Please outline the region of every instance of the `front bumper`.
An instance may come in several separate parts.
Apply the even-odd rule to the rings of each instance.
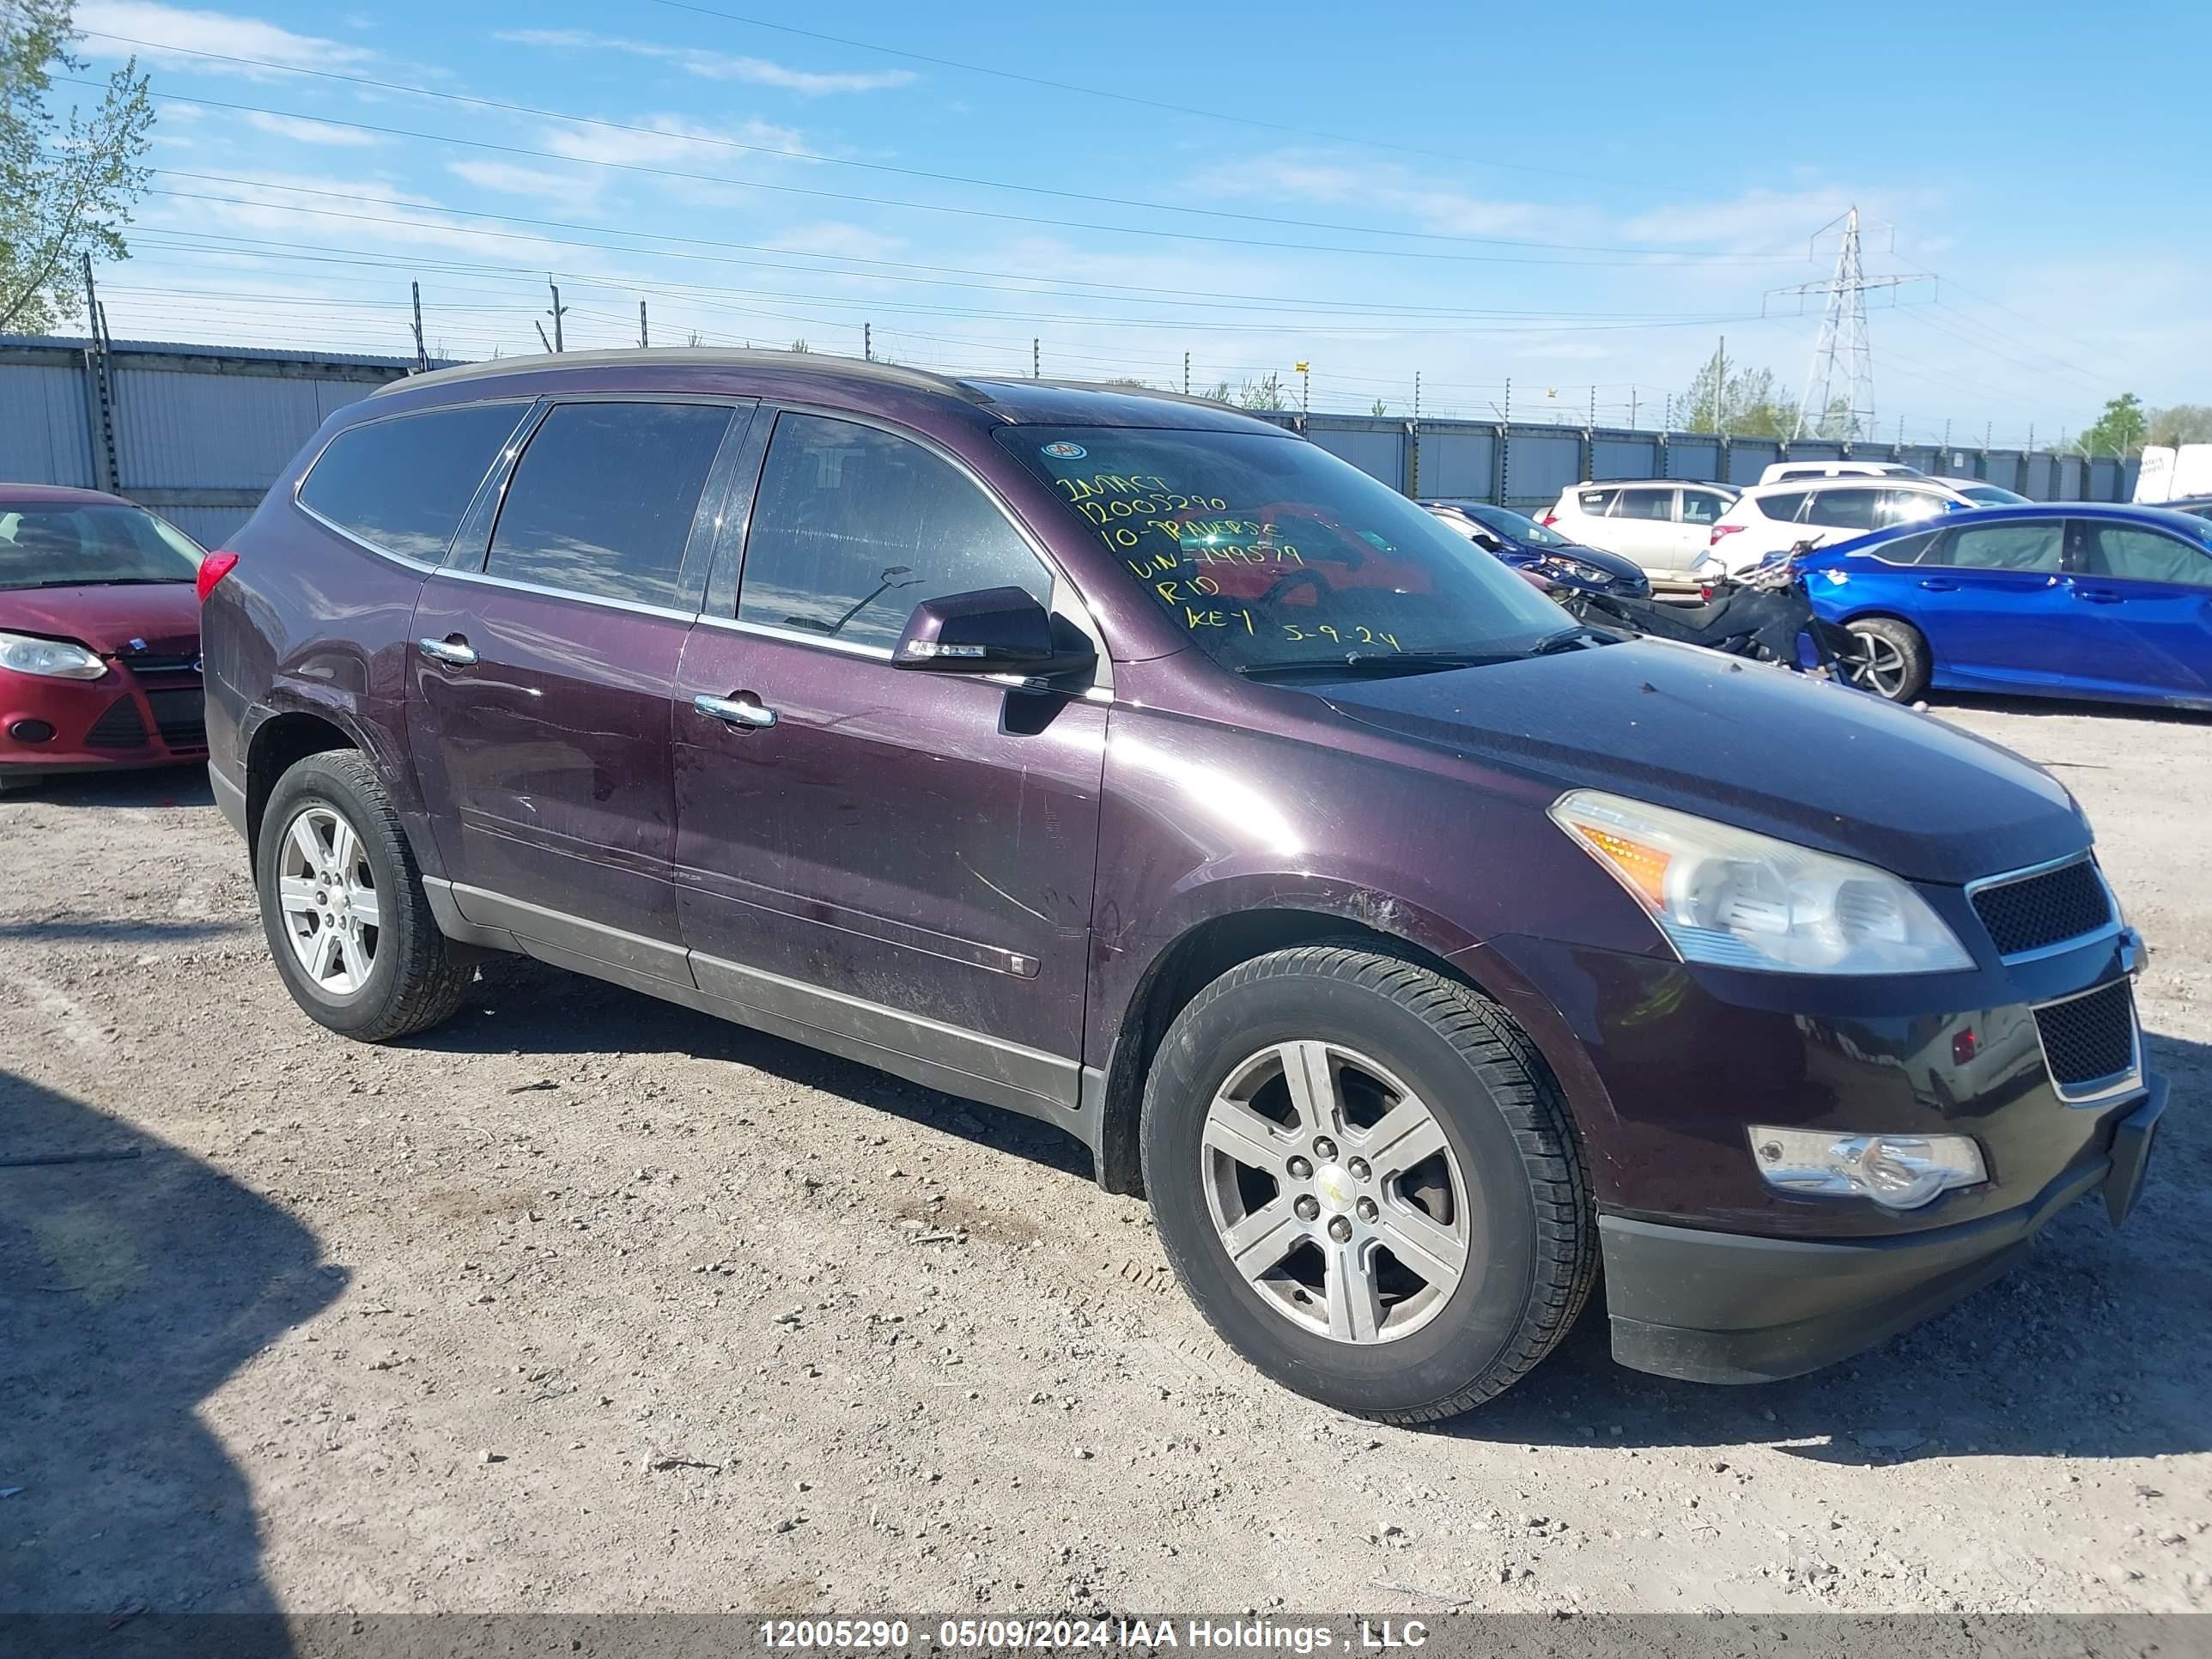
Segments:
[[[158,767],[200,762],[207,756],[201,674],[180,657],[177,665],[139,673],[127,659],[110,659],[109,672],[98,680],[82,681],[0,673],[0,774],[16,778],[99,770]]]
[[[1798,1376],[1855,1354],[1936,1314],[2005,1270],[2058,1211],[2094,1190],[2101,1193],[2115,1225],[2135,1205],[2166,1096],[2166,1079],[2153,1076],[2138,1100],[2112,1120],[2108,1146],[2069,1170],[2027,1205],[1929,1231],[1839,1241],[1740,1235],[1610,1215],[1599,1220],[1613,1357],[1632,1369],[1698,1382],[1746,1384]]]

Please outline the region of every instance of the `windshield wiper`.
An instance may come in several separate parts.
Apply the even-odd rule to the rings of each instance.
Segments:
[[[1345,656],[1245,665],[1235,671],[1246,678],[1263,679],[1299,674],[1344,678],[1427,672],[1487,665],[1515,660],[1520,653],[1431,652],[1347,653]]]
[[[1532,657],[1549,655],[1585,642],[1605,645],[1620,642],[1618,636],[1592,627],[1579,624],[1546,636],[1529,647],[1526,654]]]

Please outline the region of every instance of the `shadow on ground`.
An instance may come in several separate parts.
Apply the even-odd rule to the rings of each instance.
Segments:
[[[0,1613],[94,1613],[126,1620],[143,1612],[272,1613],[276,1607],[260,1571],[260,1542],[246,1482],[196,1411],[234,1373],[340,1293],[345,1270],[321,1261],[315,1236],[285,1212],[197,1158],[133,1127],[127,1120],[0,1069]],[[123,1158],[27,1165],[8,1160],[118,1152]]]
[[[186,806],[210,806],[214,804],[204,763],[193,763],[148,769],[61,774],[9,785],[0,801],[8,805],[40,801],[64,806],[128,810]]]

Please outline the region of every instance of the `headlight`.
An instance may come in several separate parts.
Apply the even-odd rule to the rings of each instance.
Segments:
[[[1907,974],[1970,969],[1974,961],[1944,922],[1910,885],[1881,869],[1673,811],[1596,791],[1576,789],[1553,804],[1550,815],[1642,903],[1683,959],[1736,969],[1833,975]]]
[[[80,644],[0,632],[0,667],[30,675],[88,680],[101,678],[107,671],[105,662],[95,653]]]
[[[1967,1136],[1854,1135],[1755,1126],[1747,1130],[1754,1158],[1765,1182],[1781,1190],[1815,1194],[1865,1196],[1889,1208],[1905,1210],[1923,1206],[1949,1188],[1978,1184],[1987,1179],[1978,1142]]]

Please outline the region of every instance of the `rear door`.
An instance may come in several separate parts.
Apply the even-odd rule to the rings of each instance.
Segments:
[[[1095,633],[1032,540],[975,471],[908,433],[853,418],[787,409],[775,416],[745,534],[733,614],[719,598],[685,647],[675,707],[676,860],[683,930],[700,988],[750,1010],[757,1023],[915,1076],[885,1056],[915,1058],[943,1085],[1024,1109],[1066,1111],[1076,1103],[1108,702],[1104,692],[1026,691],[1004,679],[895,669],[891,647],[921,599],[999,586],[1019,586]]]
[[[719,454],[752,406],[726,400],[592,398],[554,402],[530,433],[502,489],[473,517],[447,566],[429,576],[417,601],[409,723],[417,769],[458,907],[470,920],[515,932],[556,961],[567,953],[687,983],[670,869],[676,823],[670,757],[670,696],[711,557]]]
[[[2063,574],[2064,521],[2053,518],[1992,523],[1964,522],[1945,529],[1916,568],[1907,594],[1909,617],[1928,639],[1939,669],[1960,679],[1991,688],[2044,688],[2079,671],[2087,648]]]
[[[2094,677],[2098,690],[2212,700],[2212,548],[2155,528],[2098,520],[2069,520],[2068,559],[2078,627],[2098,641],[2091,659],[2080,672]]]
[[[1680,489],[1676,514],[1677,529],[1675,543],[1678,568],[1686,568],[1708,549],[1711,539],[1711,528],[1729,507],[1731,499],[1719,491],[1686,485]]]

